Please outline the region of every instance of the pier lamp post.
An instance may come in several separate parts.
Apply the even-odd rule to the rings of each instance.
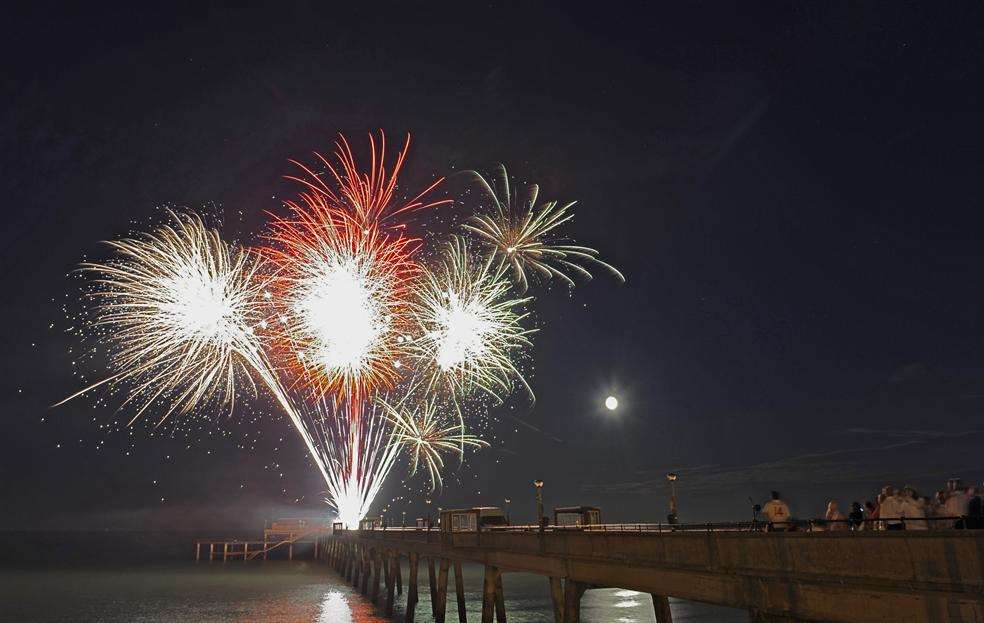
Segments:
[[[542,489],[544,482],[541,480],[534,480],[533,483],[536,493],[537,513],[536,522],[542,529],[543,507]]]
[[[436,522],[439,527],[441,524],[441,516],[442,510],[443,510],[441,506],[437,506],[437,520]]]
[[[666,478],[669,483],[670,489],[669,513],[667,519],[669,524],[674,524],[678,523],[678,513],[675,483],[678,478],[678,474],[674,472],[670,472],[666,474]]]
[[[505,510],[506,520],[508,524],[510,521],[510,509],[511,499],[507,497],[507,498],[504,499],[505,505]]]
[[[428,497],[425,501],[427,510],[426,514],[427,520],[427,524],[428,530],[432,526],[431,505],[431,501]]]
[[[402,511],[402,523],[401,527],[405,528],[406,526],[406,510]]]

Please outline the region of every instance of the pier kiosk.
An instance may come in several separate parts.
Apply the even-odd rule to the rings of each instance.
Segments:
[[[475,532],[495,526],[505,526],[509,525],[504,513],[499,507],[474,507],[467,509],[456,509],[441,511],[441,532]]]
[[[578,527],[592,525],[597,525],[601,523],[600,514],[600,509],[596,507],[586,506],[573,506],[571,507],[558,507],[554,508],[554,525],[558,527]]]

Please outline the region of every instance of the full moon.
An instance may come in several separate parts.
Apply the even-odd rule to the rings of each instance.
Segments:
[[[618,401],[616,397],[612,396],[608,396],[605,401],[605,407],[610,410],[615,410],[618,406]]]

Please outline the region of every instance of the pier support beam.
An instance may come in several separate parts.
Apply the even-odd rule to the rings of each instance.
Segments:
[[[395,597],[396,577],[399,570],[399,560],[398,551],[391,554],[387,552],[387,560],[386,587],[387,591],[385,607],[385,611],[386,617],[391,619],[393,616]]]
[[[435,563],[433,557],[428,557],[428,574],[430,595],[432,614],[436,621],[437,615],[437,591],[436,580]]]
[[[396,588],[398,596],[403,594],[402,572],[401,559],[400,552],[396,551],[394,556],[395,560],[395,568]]]
[[[371,560],[375,565],[375,570],[372,589],[371,599],[373,603],[379,604],[381,578],[383,566],[383,552],[377,549],[372,551]]]
[[[497,623],[506,623],[506,615],[504,603],[504,594],[501,571],[496,577],[495,606],[496,619]]]
[[[588,587],[587,585],[567,579],[564,584],[564,623],[580,623],[580,604],[583,594]]]
[[[550,591],[555,623],[564,623],[564,594],[563,579],[555,577],[549,577]]]
[[[493,623],[494,614],[496,607],[497,580],[501,574],[497,567],[486,565],[483,586],[482,617],[482,623]]]
[[[436,623],[445,623],[447,596],[449,560],[443,557],[440,562],[437,591],[437,601],[435,619]]]
[[[404,623],[413,623],[415,610],[418,599],[418,554],[411,551],[408,555],[409,563],[408,586],[408,595]]]
[[[459,623],[467,623],[467,617],[465,600],[463,576],[461,562],[459,561],[454,561],[454,571],[456,594],[458,617]]]
[[[655,615],[656,623],[672,623],[672,616],[669,604],[668,597],[661,595],[651,594],[653,602]]]
[[[368,596],[371,572],[372,568],[371,566],[370,551],[366,548],[362,548],[361,559],[362,568],[360,571],[361,579],[361,594]]]

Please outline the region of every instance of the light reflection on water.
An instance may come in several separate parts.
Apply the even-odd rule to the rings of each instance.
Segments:
[[[344,596],[339,591],[331,590],[325,595],[317,621],[320,623],[353,623],[350,609]]]
[[[80,621],[160,623],[175,621],[210,623],[269,621],[277,623],[387,623],[368,600],[320,564],[271,562],[251,564],[185,564],[163,567],[131,566],[12,569],[0,569],[0,601],[4,620],[73,622]],[[650,595],[624,589],[598,589],[587,591],[582,601],[582,620],[586,623],[653,623],[654,617]],[[535,575],[508,573],[503,576],[507,612],[511,623],[550,623],[553,619],[547,580]],[[670,600],[676,623],[747,622],[746,612]],[[466,600],[469,621],[481,621],[482,567],[471,565],[464,567]],[[426,572],[421,577],[416,620],[426,622],[432,621]],[[453,579],[449,583],[448,621],[456,621]],[[402,621],[406,594],[398,598],[393,621]],[[409,577],[404,563],[403,578]]]

